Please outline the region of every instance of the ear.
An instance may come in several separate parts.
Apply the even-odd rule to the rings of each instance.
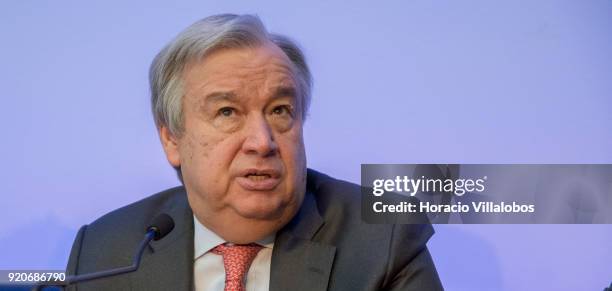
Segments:
[[[168,161],[174,167],[180,167],[180,155],[178,139],[175,135],[171,133],[171,132],[167,126],[161,126],[158,131],[159,131],[159,136],[164,150]]]

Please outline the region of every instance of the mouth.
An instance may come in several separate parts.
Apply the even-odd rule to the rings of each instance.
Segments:
[[[246,177],[247,178],[252,181],[262,181],[266,179],[271,178],[272,177],[268,174],[247,174]]]
[[[262,170],[258,169],[249,169],[242,172],[240,176],[237,177],[237,182],[243,189],[251,191],[266,191],[273,190],[281,181],[279,172],[275,170],[267,169]]]

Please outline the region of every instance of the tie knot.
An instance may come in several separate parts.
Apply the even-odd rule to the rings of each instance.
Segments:
[[[227,256],[248,257],[252,257],[254,258],[257,254],[263,247],[255,243],[245,244],[237,244],[225,243],[217,246],[211,250],[213,253],[218,254],[224,256],[229,255]]]
[[[243,282],[246,274],[254,258],[263,247],[254,243],[242,245],[225,243],[217,246],[211,250],[211,252],[222,256],[226,273],[226,286],[225,290],[243,290],[244,286]]]

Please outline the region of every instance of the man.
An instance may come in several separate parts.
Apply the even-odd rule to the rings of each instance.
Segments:
[[[442,288],[425,244],[434,231],[429,224],[393,225],[367,225],[360,219],[359,186],[337,180],[307,168],[303,135],[303,127],[310,99],[311,77],[301,50],[287,38],[268,33],[257,17],[246,15],[215,15],[197,22],[178,35],[154,60],[150,72],[153,111],[161,142],[169,163],[176,168],[184,187],[170,189],[110,213],[80,229],[71,252],[68,273],[81,274],[128,265],[148,223],[161,212],[172,216],[176,226],[165,238],[152,242],[137,272],[79,284],[77,290],[382,290],[438,290]]]

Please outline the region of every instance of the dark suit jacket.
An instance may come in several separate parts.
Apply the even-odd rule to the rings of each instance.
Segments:
[[[302,206],[293,220],[277,233],[271,261],[270,290],[443,290],[426,244],[434,230],[430,224],[366,224],[361,219],[360,186],[338,180],[312,170],[307,171],[307,189]],[[140,267],[136,272],[78,284],[78,290],[193,290],[194,241],[193,218],[183,187],[177,187],[157,194],[112,212],[81,228],[74,242],[67,269],[68,274],[81,274],[129,265],[136,247],[143,238],[146,226],[158,213],[168,213],[174,220],[176,225],[173,231],[161,240],[151,242],[149,250],[145,250]]]

